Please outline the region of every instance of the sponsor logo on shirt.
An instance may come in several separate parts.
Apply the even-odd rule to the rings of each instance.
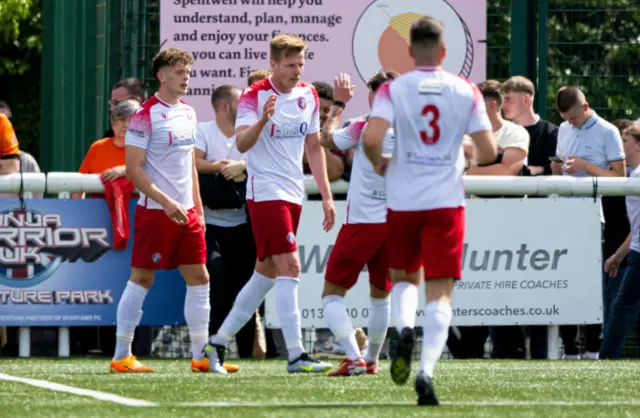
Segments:
[[[441,157],[435,156],[420,155],[418,153],[410,151],[406,153],[406,159],[409,164],[413,164],[427,166],[449,166],[454,163],[454,159],[449,155],[445,155]]]
[[[138,137],[143,138],[145,137],[145,132],[142,130],[137,129],[130,127],[129,127],[127,131],[128,134],[132,134]]]
[[[175,133],[176,132],[169,131],[169,138],[168,147],[172,148],[177,147],[188,145],[194,145],[195,141],[193,135],[189,134],[190,135],[183,135],[181,136]]]
[[[305,135],[308,129],[308,124],[305,122],[301,123],[285,123],[280,125],[272,124],[270,132],[272,138],[276,138],[283,139],[298,138]]]

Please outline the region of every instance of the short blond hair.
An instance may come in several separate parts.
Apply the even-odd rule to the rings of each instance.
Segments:
[[[160,71],[160,69],[166,66],[175,66],[176,64],[191,65],[195,62],[194,58],[191,53],[175,48],[171,48],[161,51],[153,58],[152,65],[152,72],[154,76]]]
[[[272,73],[270,70],[266,70],[262,69],[264,70],[257,70],[251,73],[248,78],[247,82],[249,86],[268,77],[272,75]]]
[[[514,92],[524,93],[533,96],[535,95],[535,88],[532,81],[522,76],[513,76],[500,85],[500,90],[502,94]]]
[[[281,34],[273,38],[270,43],[270,58],[278,62],[283,56],[286,57],[292,54],[304,53],[306,51],[307,45],[305,41],[298,36],[293,34]]]
[[[630,126],[623,130],[622,135],[631,137],[637,141],[638,142],[640,142],[640,123],[636,122],[630,125]]]

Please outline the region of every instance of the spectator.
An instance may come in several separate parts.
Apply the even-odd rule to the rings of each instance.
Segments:
[[[113,87],[111,91],[111,96],[109,102],[109,109],[111,115],[118,103],[124,100],[134,100],[141,104],[148,99],[148,95],[143,82],[135,78],[131,77],[118,81]],[[103,138],[110,138],[115,136],[111,127],[103,134]]]
[[[18,141],[11,122],[5,113],[0,113],[0,174],[10,174],[19,172],[20,164],[20,154]]]
[[[27,152],[23,150],[19,150],[19,163],[18,172],[21,171],[25,173],[37,173],[41,172],[40,168],[36,160],[32,155]],[[8,104],[4,101],[0,101],[0,114],[5,115],[10,122],[12,118],[12,113],[10,108]],[[37,193],[25,192],[25,196],[29,197],[41,198],[43,194],[41,193]]]
[[[630,231],[630,227],[626,209],[625,196],[602,196],[601,200],[604,218],[603,239],[603,260],[609,259],[624,242]],[[606,329],[610,319],[612,306],[619,289],[622,277],[624,277],[627,265],[627,257],[623,257],[619,262],[617,276],[613,277],[603,271],[603,328]],[[618,130],[621,134],[635,122],[628,120],[615,120],[611,122]],[[629,173],[630,166],[627,170]]]
[[[124,140],[130,117],[134,113],[141,107],[137,100],[121,100],[113,109],[110,114],[113,136],[104,138],[94,142],[87,153],[78,171],[83,174],[100,174],[107,180],[113,180],[125,175],[125,155]],[[115,344],[115,333],[116,329],[113,325],[105,327],[93,327],[71,328],[71,339],[80,343],[82,354],[92,351],[101,351],[105,355],[112,355]],[[138,334],[150,331],[149,327],[139,327]],[[73,198],[85,198],[85,193],[74,193]],[[104,198],[104,194],[97,193],[88,196],[94,198]]]
[[[640,243],[638,238],[640,225],[640,198],[636,196],[626,196],[626,204],[630,222],[630,233],[616,252],[606,260],[604,271],[613,278],[621,281],[618,293],[615,299],[610,315],[610,321],[605,328],[603,342],[600,351],[600,358],[611,359],[616,359],[620,357],[625,338],[629,330],[636,321],[640,310]],[[640,125],[635,123],[622,132],[625,154],[633,170],[630,176],[637,178],[640,174],[638,168],[640,161]],[[628,257],[627,266],[624,276],[620,276],[619,267],[624,257]]]
[[[94,142],[87,153],[80,167],[79,172],[85,174],[101,174],[105,180],[113,180],[126,175],[125,170],[125,156],[124,139],[127,129],[130,117],[134,113],[141,107],[137,100],[125,100],[120,102],[114,108],[111,114],[111,120],[113,136],[104,138]],[[84,197],[84,194],[74,194],[74,197]],[[94,197],[102,197],[102,195],[97,195]]]
[[[529,135],[526,129],[509,121],[503,119],[500,111],[503,100],[499,81],[489,80],[477,85],[484,98],[487,112],[498,147],[498,157],[492,164],[470,167],[467,171],[467,175],[486,175],[515,176],[521,173],[523,167],[526,163],[529,147]],[[482,326],[474,327],[458,327],[457,332],[450,333],[450,347],[454,348],[452,354],[458,358],[484,358],[484,346],[489,333],[489,328]],[[504,327],[492,327],[491,332],[493,343],[493,358],[525,358],[525,340],[522,326],[506,326]],[[500,196],[484,196],[494,198]]]
[[[523,171],[523,175],[552,175],[549,157],[555,156],[558,132],[558,127],[550,122],[541,118],[533,109],[535,90],[533,83],[527,78],[520,76],[513,76],[501,84],[501,91],[503,98],[502,108],[505,118],[525,128],[529,134],[530,140],[526,166]],[[535,359],[547,357],[547,326],[542,325],[525,327],[530,337],[530,347],[531,357]],[[529,195],[528,198],[538,197]]]
[[[270,77],[273,73],[269,70],[256,70],[250,74],[247,81],[247,85],[250,86],[255,83],[264,79],[265,78]]]
[[[238,209],[220,209],[204,206],[206,224],[207,266],[211,285],[210,292],[211,306],[209,328],[209,334],[214,335],[230,311],[237,295],[252,276],[256,257],[256,250],[251,227],[245,206]],[[196,167],[199,173],[209,173],[221,175],[229,182],[246,182],[246,154],[242,154],[236,149],[235,124],[237,106],[241,91],[237,87],[226,85],[215,88],[211,98],[211,103],[215,112],[215,120],[199,123],[197,128],[195,149]],[[256,326],[255,315],[236,335],[239,358],[252,358]]]
[[[580,177],[592,176],[607,177],[625,177],[626,173],[625,162],[625,156],[619,131],[615,126],[601,118],[590,107],[583,93],[579,88],[572,86],[560,88],[556,97],[556,107],[564,121],[559,128],[556,155],[565,161],[552,163],[553,174]],[[586,351],[582,358],[597,359],[600,348],[599,338],[601,330],[601,324],[585,326]],[[565,348],[565,359],[579,359],[580,355],[575,342],[578,330],[577,326],[560,326],[560,332]]]
[[[552,175],[549,158],[555,155],[558,131],[558,126],[540,118],[533,110],[533,102],[535,90],[532,82],[523,76],[515,76],[510,78],[501,85],[501,92],[503,96],[502,108],[505,118],[523,127],[528,131],[530,139],[528,157],[528,175]]]
[[[342,177],[345,168],[344,159],[344,152],[337,150],[329,150],[325,149],[327,172],[330,183],[336,181]],[[327,83],[316,81],[311,84],[316,88],[320,104],[320,125],[322,126],[326,122],[330,109],[333,104],[333,88]],[[306,151],[303,155],[303,170],[305,175],[310,175],[311,171],[306,159]]]
[[[4,114],[10,121],[12,118],[12,114],[10,108],[6,102],[2,101],[0,101],[0,114]]]
[[[488,80],[478,85],[485,101],[487,111],[498,147],[498,159],[492,164],[472,167],[468,169],[467,174],[472,175],[490,175],[515,176],[519,174],[526,163],[529,150],[529,135],[526,129],[507,120],[503,119],[500,111],[503,100],[499,82],[494,80]]]

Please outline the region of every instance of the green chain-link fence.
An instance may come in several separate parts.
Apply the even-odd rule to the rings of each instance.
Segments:
[[[548,118],[557,123],[561,121],[554,104],[556,91],[562,86],[573,85],[580,87],[584,92],[592,108],[607,120],[638,118],[639,102],[636,92],[640,86],[640,2],[633,0],[548,0],[547,27],[548,50],[546,60],[548,64],[547,69],[548,88],[547,98]],[[540,19],[545,19],[545,14],[541,13]]]

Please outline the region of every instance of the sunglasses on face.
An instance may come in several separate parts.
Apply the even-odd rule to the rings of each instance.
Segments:
[[[116,106],[121,102],[127,100],[135,100],[139,102],[139,99],[135,96],[129,96],[119,99],[112,99],[108,102],[111,106],[115,107]]]

